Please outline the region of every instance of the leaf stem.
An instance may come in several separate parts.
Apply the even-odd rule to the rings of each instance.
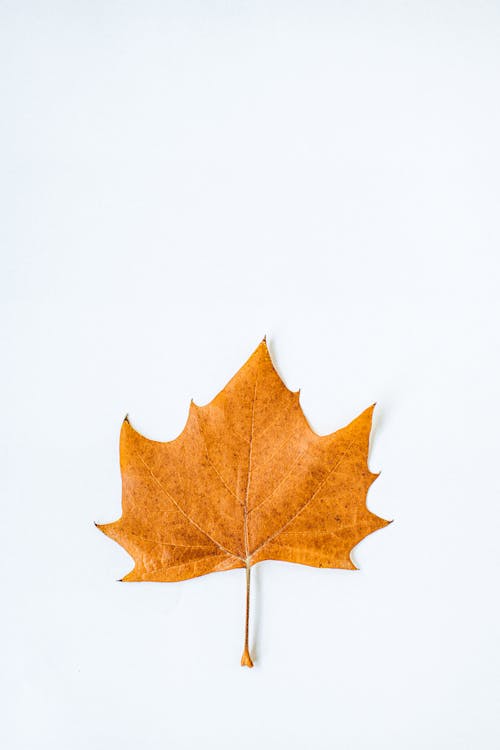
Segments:
[[[249,621],[250,599],[250,574],[251,568],[247,561],[246,570],[246,605],[245,628],[245,635],[244,648],[241,660],[241,666],[253,667],[254,665],[249,652]]]

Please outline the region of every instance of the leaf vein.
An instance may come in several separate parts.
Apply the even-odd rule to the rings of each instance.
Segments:
[[[252,557],[265,546],[282,533],[306,508],[311,503],[333,472],[339,467],[355,441],[353,438],[351,441],[337,463],[330,470],[320,483],[314,492],[299,508],[291,517],[291,518],[282,525],[277,531],[272,534],[265,540],[252,552],[251,557]]]
[[[225,547],[215,539],[192,518],[186,512],[158,479],[149,466],[140,455],[138,457],[149,472],[154,481],[170,500],[184,517],[196,528],[216,545],[221,550],[233,557],[238,559],[242,559],[240,555],[235,554]]]

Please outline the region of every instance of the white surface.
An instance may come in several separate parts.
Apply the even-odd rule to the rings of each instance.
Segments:
[[[2,606],[1,732],[6,750],[108,750],[304,748],[349,750],[496,749],[500,746],[498,717],[499,445],[499,114],[500,12],[497,2],[326,3],[1,2],[2,296]],[[129,556],[92,526],[120,515],[118,433],[125,412],[147,436],[169,440],[184,425],[190,396],[205,403],[225,384],[267,332],[278,369],[291,389],[301,387],[303,408],[317,431],[333,431],[378,400],[370,467],[383,473],[370,492],[369,507],[396,523],[361,543],[354,554],[361,572],[330,571],[276,563],[261,564],[255,577],[252,627],[258,666],[252,671],[239,668],[243,631],[244,570],[174,584],[117,584],[131,566]]]

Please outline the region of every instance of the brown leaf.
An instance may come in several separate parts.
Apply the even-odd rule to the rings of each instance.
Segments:
[[[373,405],[347,426],[327,436],[317,436],[308,425],[299,403],[299,393],[288,390],[274,369],[265,339],[224,389],[208,405],[200,407],[191,402],[188,419],[181,435],[171,442],[155,442],[140,435],[125,418],[121,431],[120,454],[123,487],[121,519],[97,527],[124,547],[134,559],[136,565],[123,581],[179,581],[217,571],[247,568],[247,612],[242,665],[253,666],[248,647],[248,612],[251,566],[263,560],[280,560],[320,567],[355,569],[349,553],[365,536],[389,523],[366,509],[366,493],[377,476],[368,469],[367,460]]]

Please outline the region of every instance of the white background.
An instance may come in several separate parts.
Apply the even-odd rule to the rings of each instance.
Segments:
[[[499,482],[499,138],[500,8],[497,2],[179,2],[1,2],[1,141],[2,501],[1,732],[6,750],[110,750],[305,748],[346,750],[497,749],[499,745]],[[243,634],[244,570],[173,584],[117,584],[132,565],[126,553],[92,526],[120,516],[119,429],[124,413],[149,438],[173,439],[184,425],[190,397],[206,403],[243,363],[266,332],[279,371],[290,388],[301,388],[303,410],[316,430],[327,433],[347,423],[375,399],[378,403],[369,465],[383,473],[369,493],[369,508],[396,523],[364,540],[353,553],[360,572],[330,571],[268,561],[255,569],[252,632],[256,669],[239,668]]]

